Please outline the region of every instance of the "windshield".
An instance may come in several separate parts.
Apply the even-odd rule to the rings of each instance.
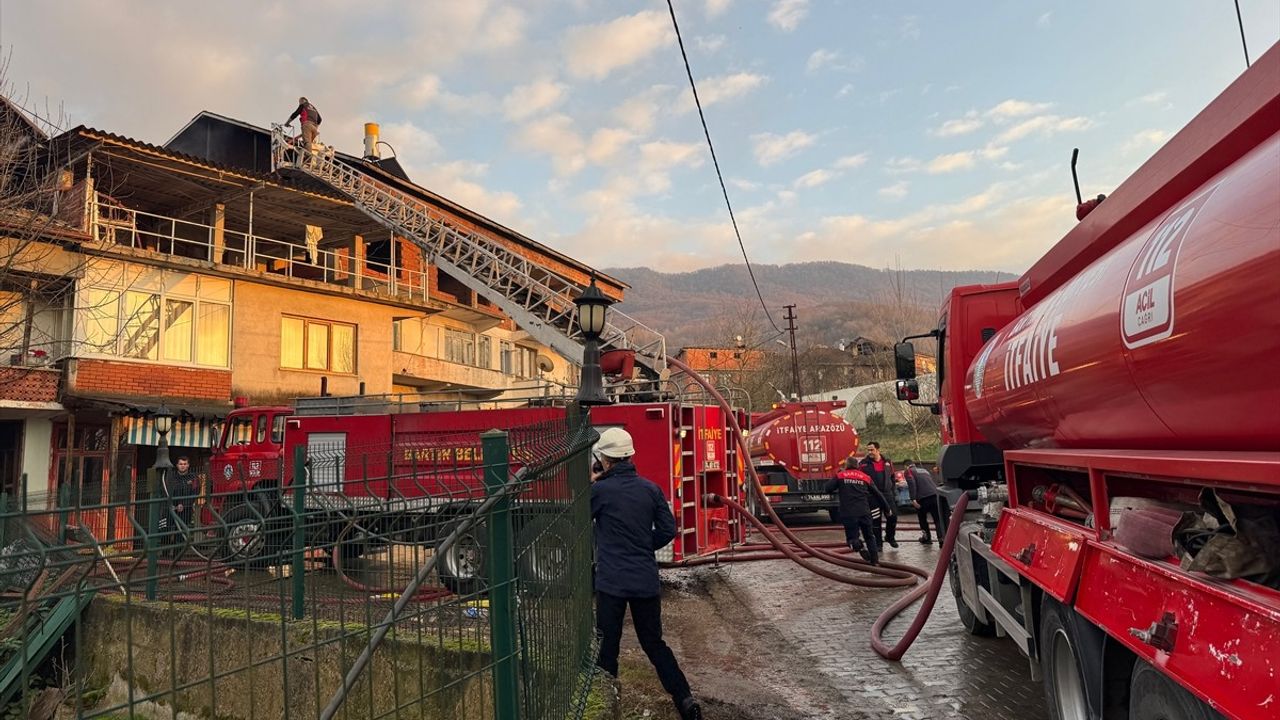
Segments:
[[[239,445],[248,445],[253,437],[253,431],[254,415],[240,415],[231,418],[224,436],[223,450]]]

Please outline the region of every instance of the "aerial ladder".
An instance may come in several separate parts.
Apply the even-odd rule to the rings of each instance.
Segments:
[[[527,258],[493,238],[456,227],[444,213],[428,203],[356,169],[344,159],[339,159],[333,148],[316,142],[310,146],[289,136],[284,125],[272,127],[272,158],[274,170],[291,169],[305,173],[352,199],[356,207],[395,234],[406,238],[422,249],[430,262],[506,313],[524,331],[571,362],[581,364],[583,356],[582,334],[576,323],[574,299],[584,290],[580,285]],[[602,349],[621,349],[635,351],[637,366],[653,379],[666,377],[666,349],[664,336],[613,308],[600,339]]]

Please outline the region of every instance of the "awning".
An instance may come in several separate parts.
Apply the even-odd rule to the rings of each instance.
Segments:
[[[220,435],[222,425],[220,421],[205,419],[183,419],[175,418],[167,438],[169,446],[178,447],[208,449]],[[127,417],[123,418],[125,431],[124,441],[129,444],[151,446],[159,445],[159,433],[155,430],[154,417]]]

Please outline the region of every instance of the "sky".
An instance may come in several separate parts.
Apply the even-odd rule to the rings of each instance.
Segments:
[[[363,122],[375,121],[415,182],[596,267],[645,266],[670,273],[741,261],[664,2],[608,0],[310,0],[306,3],[230,0],[222,2],[0,0],[0,48],[8,59],[5,79],[21,101],[66,128],[81,124],[160,144],[203,109],[264,125],[285,120],[299,95],[306,95],[323,114],[320,140],[360,155]],[[1245,69],[1234,5],[1224,0],[881,2],[842,0],[675,0],[676,13],[744,243],[753,263],[839,260],[879,267],[1023,271],[1075,224],[1069,155],[1078,146],[1084,195],[1107,194]],[[1250,53],[1255,59],[1280,39],[1280,2],[1240,0]]]

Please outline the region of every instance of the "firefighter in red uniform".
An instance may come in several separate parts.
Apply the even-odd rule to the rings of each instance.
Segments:
[[[826,485],[825,490],[830,493],[836,493],[839,501],[839,515],[845,530],[846,541],[852,549],[860,553],[863,559],[874,566],[878,564],[879,549],[873,531],[871,516],[872,504],[886,514],[893,512],[888,502],[869,476],[858,469],[858,461],[851,457],[846,460],[844,469]]]

